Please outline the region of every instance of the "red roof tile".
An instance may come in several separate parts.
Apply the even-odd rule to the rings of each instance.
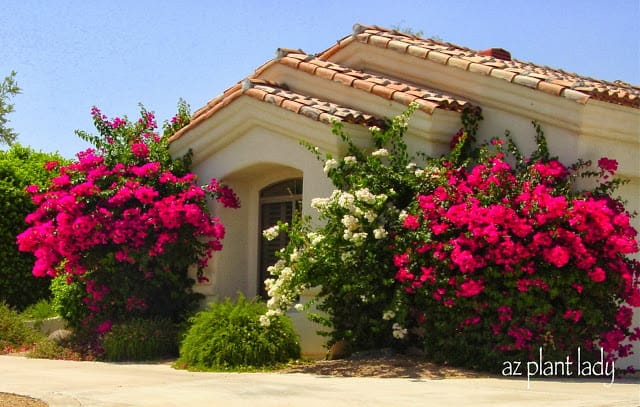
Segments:
[[[389,100],[394,100],[408,106],[411,102],[421,99],[425,103],[420,103],[420,109],[430,114],[437,108],[460,112],[466,108],[472,106],[470,102],[459,97],[455,97],[434,89],[429,89],[422,87],[357,70],[301,53],[294,52],[285,54],[278,54],[282,57],[277,60],[280,64],[348,86],[365,91]]]
[[[486,51],[477,51],[451,44],[429,39],[425,39],[403,33],[374,26],[367,26],[356,24],[352,35],[344,38],[332,47],[319,54],[318,58],[328,60],[338,51],[354,41],[392,50],[457,68],[506,80],[510,82],[540,90],[584,103],[591,99],[638,108],[640,108],[640,87],[619,81],[611,82],[585,77],[576,74],[513,59],[509,60],[500,59],[489,55],[481,55]],[[577,96],[576,92],[583,94]]]

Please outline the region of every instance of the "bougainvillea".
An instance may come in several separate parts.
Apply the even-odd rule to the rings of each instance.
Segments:
[[[444,159],[439,168],[431,173],[433,187],[419,195],[403,221],[405,231],[397,236],[396,279],[404,287],[407,311],[399,323],[410,327],[423,338],[427,353],[458,363],[474,363],[487,369],[508,355],[526,360],[544,347],[547,357],[563,359],[581,346],[585,355],[591,349],[598,357],[600,347],[611,360],[629,355],[632,341],[640,338],[640,329],[631,327],[632,307],[640,306],[640,291],[637,284],[638,263],[627,256],[638,252],[637,233],[630,223],[630,215],[620,200],[612,198],[613,191],[622,181],[615,177],[617,162],[606,157],[598,161],[598,171],[587,170],[590,163],[581,162],[567,168],[549,154],[541,129],[536,125],[538,149],[528,158],[523,157],[510,137],[497,138],[477,149],[473,158],[462,163]],[[597,187],[586,191],[577,190],[575,181],[578,176],[595,177]]]
[[[609,157],[598,160],[596,168],[585,160],[568,167],[550,155],[542,129],[535,124],[537,148],[527,158],[521,153],[508,133],[483,145],[474,140],[480,117],[477,111],[463,114],[463,129],[452,138],[451,151],[440,158],[417,154],[423,163],[412,162],[403,139],[411,109],[384,129],[371,128],[373,149],[356,147],[337,125],[333,130],[349,145],[345,158],[324,157],[324,169],[336,188],[330,197],[311,200],[323,223],[317,228],[308,219],[279,225],[264,231],[268,239],[280,232],[288,232],[289,244],[279,255],[281,259],[270,270],[274,278],[267,280],[271,306],[263,321],[293,305],[306,288],[322,286],[316,302],[326,316],[319,320],[331,328],[329,343],[345,339],[353,350],[384,346],[423,348],[426,356],[438,361],[494,370],[506,359],[526,361],[542,347],[547,358],[563,360],[581,346],[584,360],[603,349],[610,360],[630,354],[631,342],[640,339],[640,329],[631,327],[632,309],[640,305],[639,264],[628,256],[638,252],[637,234],[622,201],[612,194],[625,181],[615,176],[617,162]]]
[[[71,315],[69,323],[75,328],[101,334],[108,331],[113,323],[125,319],[159,316],[180,320],[196,303],[197,297],[191,290],[193,280],[188,277],[188,269],[196,264],[198,278],[204,279],[202,271],[213,252],[221,249],[225,230],[219,220],[210,214],[207,204],[207,194],[230,208],[240,205],[232,190],[213,179],[206,186],[199,186],[195,175],[189,172],[189,156],[176,160],[169,155],[168,137],[187,123],[189,118],[187,105],[179,105],[179,113],[169,122],[165,122],[163,135],[158,133],[154,115],[142,108],[139,121],[131,122],[125,117],[108,120],[97,108],[93,108],[92,114],[99,137],[80,132],[81,137],[93,143],[96,148],[81,152],[71,164],[61,166],[55,162],[47,163],[47,170],[59,172],[44,189],[33,186],[26,188],[38,208],[25,218],[30,227],[17,237],[19,249],[34,254],[36,259],[33,274],[38,277],[66,275],[67,284],[80,284],[85,294],[78,298],[84,305],[78,315]]]

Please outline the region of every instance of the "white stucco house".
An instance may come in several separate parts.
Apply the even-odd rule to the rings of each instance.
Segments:
[[[288,220],[295,209],[311,215],[311,198],[328,196],[333,189],[322,170],[322,164],[299,143],[304,140],[338,156],[344,148],[331,132],[331,120],[342,121],[348,134],[368,136],[368,127],[404,111],[412,101],[420,105],[410,122],[409,145],[435,155],[446,152],[452,135],[461,127],[460,114],[466,106],[479,106],[485,119],[480,123],[479,136],[486,138],[503,134],[507,128],[524,149],[533,147],[532,120],[537,120],[545,131],[551,151],[568,165],[579,158],[596,159],[605,156],[619,160],[619,174],[632,180],[620,193],[629,201],[629,210],[640,210],[640,87],[621,82],[608,82],[516,60],[506,50],[493,48],[479,51],[372,26],[355,25],[353,32],[319,54],[307,54],[301,50],[279,49],[275,58],[260,66],[252,75],[232,86],[194,113],[191,123],[172,137],[171,150],[178,155],[193,149],[193,170],[202,179],[218,178],[233,188],[241,199],[242,209],[213,208],[228,230],[223,250],[211,261],[207,273],[210,282],[198,285],[197,290],[208,296],[233,296],[240,290],[250,297],[261,293],[266,267],[272,263],[274,246],[262,239],[261,231],[279,219]],[[303,353],[323,354],[322,341],[300,315],[292,315],[302,337]],[[640,349],[637,345],[632,363],[640,368]],[[636,313],[634,323],[640,326],[640,315]],[[637,217],[633,226],[640,229]]]

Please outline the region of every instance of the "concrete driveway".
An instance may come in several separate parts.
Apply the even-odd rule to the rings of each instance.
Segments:
[[[527,388],[527,380],[493,379],[458,379],[430,380],[412,379],[344,378],[300,374],[270,373],[198,373],[176,370],[165,364],[120,364],[93,362],[54,361],[11,356],[0,356],[0,391],[32,396],[45,401],[52,407],[95,406],[262,406],[301,406],[305,407],[322,406],[543,406],[640,406],[640,383],[636,380],[618,380],[612,385],[604,380],[532,380]]]

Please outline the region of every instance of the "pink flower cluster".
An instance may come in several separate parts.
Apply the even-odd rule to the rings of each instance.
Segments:
[[[462,328],[485,319],[499,340],[498,351],[525,349],[544,342],[543,336],[551,332],[569,336],[579,331],[598,319],[587,314],[592,299],[616,295],[630,306],[640,306],[640,289],[638,285],[638,263],[627,259],[627,255],[638,252],[637,232],[630,224],[630,216],[619,202],[606,196],[578,195],[564,190],[570,170],[556,160],[529,163],[525,174],[519,173],[498,152],[469,169],[455,168],[449,163],[444,164],[446,174],[431,192],[418,196],[415,208],[402,221],[411,242],[395,256],[396,279],[408,294],[422,296],[422,305],[432,302],[446,308],[453,308]],[[639,331],[626,335],[631,326],[630,308],[623,306],[615,322],[600,328],[600,345],[610,354],[627,355],[630,346],[622,344],[625,339],[639,339]],[[602,159],[597,164],[612,175],[618,165],[614,160]],[[543,311],[528,315],[532,303]],[[565,324],[557,331],[553,324]]]
[[[37,210],[27,216],[26,220],[30,227],[17,237],[19,250],[34,253],[36,258],[33,274],[40,277],[47,275],[53,277],[63,270],[68,273],[80,275],[87,271],[86,253],[98,247],[114,253],[116,261],[134,263],[144,256],[153,257],[161,256],[168,245],[200,238],[209,242],[200,262],[204,265],[213,251],[220,250],[225,231],[217,218],[211,218],[206,209],[206,191],[196,185],[193,173],[178,177],[167,171],[161,171],[159,163],[155,162],[131,166],[117,165],[109,169],[104,163],[102,157],[89,150],[78,155],[78,161],[60,169],[60,175],[54,178],[49,188],[43,192],[36,192],[37,188],[30,187]],[[217,195],[226,206],[237,207],[239,203],[231,190],[212,180],[208,190],[223,190],[224,194]],[[169,182],[179,187],[180,193],[164,194],[161,186]],[[138,149],[137,144],[133,144],[132,149]]]

